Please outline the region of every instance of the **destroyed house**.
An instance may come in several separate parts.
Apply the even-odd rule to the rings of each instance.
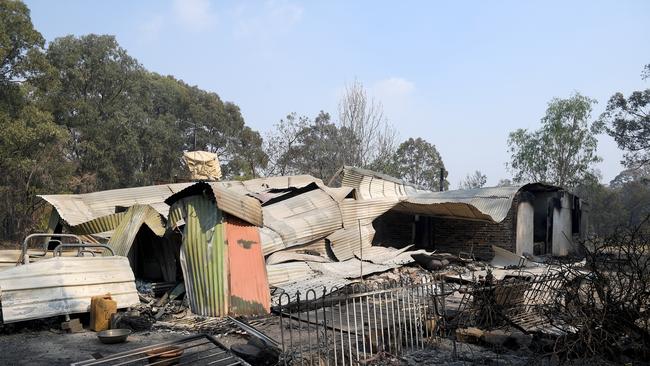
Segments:
[[[401,247],[412,243],[418,248],[468,255],[483,260],[490,260],[494,254],[491,248],[494,245],[518,254],[566,256],[575,250],[575,241],[585,237],[587,224],[587,205],[578,197],[558,187],[538,183],[532,184],[436,192],[429,191],[395,178],[363,169],[346,167],[340,184],[354,188],[358,199],[368,202],[387,200],[393,200],[397,197],[405,197],[396,205],[375,219],[372,224],[376,232],[372,245]]]
[[[321,180],[307,175],[263,178],[245,181],[184,183],[122,189],[76,195],[46,195],[41,197],[54,207],[50,228],[51,234],[64,230],[110,245],[118,255],[128,257],[136,277],[155,282],[171,282],[184,281],[192,312],[199,315],[216,316],[268,313],[273,293],[268,288],[289,292],[304,288],[344,286],[363,276],[388,270],[414,261],[410,254],[430,251],[461,253],[487,260],[493,256],[492,245],[517,253],[566,255],[573,249],[572,241],[584,233],[586,217],[583,204],[578,198],[559,188],[540,184],[439,192],[431,192],[398,179],[363,169],[343,167],[336,178],[338,187],[327,186]]]

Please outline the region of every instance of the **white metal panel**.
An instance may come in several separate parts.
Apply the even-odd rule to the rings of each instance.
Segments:
[[[0,300],[2,304],[3,321],[6,323],[89,311],[91,297],[108,294],[116,301],[119,309],[139,304],[139,299],[134,280],[134,276],[126,257],[108,256],[106,257],[57,257],[11,268],[0,271]]]

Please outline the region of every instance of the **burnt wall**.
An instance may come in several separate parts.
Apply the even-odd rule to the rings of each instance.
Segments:
[[[373,241],[373,245],[401,248],[414,243],[414,217],[415,216],[394,211],[388,211],[373,221],[373,226],[376,232]]]
[[[433,243],[426,249],[434,249],[440,252],[449,252],[455,254],[460,252],[471,253],[478,259],[489,260],[493,257],[492,245],[498,246],[512,252],[516,252],[516,209],[520,200],[520,195],[517,194],[505,219],[499,223],[490,223],[453,219],[433,218]]]

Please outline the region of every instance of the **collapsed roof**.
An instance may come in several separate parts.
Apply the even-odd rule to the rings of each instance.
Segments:
[[[262,294],[269,285],[289,291],[295,287],[314,287],[320,284],[344,285],[362,275],[358,269],[363,260],[363,275],[395,268],[413,260],[409,254],[393,248],[372,247],[375,232],[373,221],[388,211],[428,216],[498,223],[505,219],[517,194],[523,189],[544,190],[559,188],[541,185],[485,188],[439,192],[432,192],[399,179],[363,169],[345,166],[337,174],[341,187],[329,187],[319,179],[306,175],[261,178],[244,181],[183,183],[113,190],[76,195],[47,195],[39,196],[54,207],[64,225],[77,234],[103,234],[120,255],[127,256],[141,226],[146,226],[161,238],[166,231],[186,227],[186,220],[191,218],[193,228],[183,234],[195,237],[189,241],[194,249],[181,251],[181,262],[192,309],[204,314],[226,314],[231,301],[243,305],[264,303]],[[249,224],[248,235],[260,243],[259,254],[262,268],[256,271],[258,292],[249,294],[245,302],[236,296],[237,284],[228,263],[218,256],[229,256],[226,242],[245,243],[250,239],[230,237],[227,229],[237,226],[235,218]],[[207,299],[199,287],[206,280],[218,282],[228,278],[232,281],[230,290],[226,284],[214,299]],[[189,209],[194,210],[192,215],[206,215],[206,226],[187,214]],[[215,244],[224,249],[216,257],[211,254]]]

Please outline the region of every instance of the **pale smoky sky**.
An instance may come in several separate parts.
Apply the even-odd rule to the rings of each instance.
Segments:
[[[537,128],[549,100],[579,92],[597,100],[593,119],[602,112],[610,95],[650,87],[640,76],[643,65],[650,63],[650,1],[458,1],[450,2],[416,1],[229,1],[186,0],[170,1],[71,1],[27,0],[35,26],[49,41],[68,34],[114,34],[125,49],[149,70],[170,75],[218,94],[225,100],[238,104],[247,123],[264,134],[291,111],[314,117],[322,109],[336,118],[338,99],[345,85],[356,79],[362,82],[373,97],[382,102],[387,116],[399,132],[400,140],[420,136],[437,146],[448,169],[453,189],[465,175],[478,169],[487,175],[489,185],[511,176],[504,165],[509,159],[506,144],[508,133],[517,128]],[[606,183],[621,170],[622,153],[610,137],[600,136],[598,153],[604,158],[598,167]]]

